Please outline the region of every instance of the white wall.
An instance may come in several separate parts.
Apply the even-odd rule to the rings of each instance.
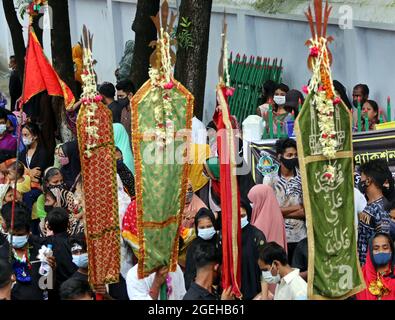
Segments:
[[[268,16],[252,10],[227,7],[229,50],[234,52],[248,55],[283,58],[285,71],[283,79],[290,87],[300,89],[311,77],[306,65],[308,50],[303,44],[310,36],[310,31],[304,17],[300,15],[286,15]],[[393,54],[395,50],[395,32],[393,26],[356,22],[352,30],[342,30],[336,25],[337,21],[332,21],[328,32],[335,37],[335,42],[330,47],[334,56],[333,78],[343,82],[350,92],[356,83],[367,83],[371,89],[371,98],[376,99],[380,105],[385,105],[387,95],[392,96],[395,103],[395,66]],[[115,81],[114,71],[123,53],[125,41],[134,39],[134,33],[131,29],[136,9],[136,0],[69,0],[72,42],[76,43],[80,37],[83,23],[94,33],[94,57],[98,62],[96,69],[100,81]],[[222,25],[224,6],[214,5],[211,21],[211,26],[205,106],[205,122],[210,120],[214,109],[215,97],[215,88],[218,78],[217,70],[220,53]],[[0,64],[4,64],[4,51],[8,56],[7,46],[8,41],[0,41]],[[0,35],[4,36],[7,26],[0,5]],[[45,36],[46,51],[48,54],[49,37]]]

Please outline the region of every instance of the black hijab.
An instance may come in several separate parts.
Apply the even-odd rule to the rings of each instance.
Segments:
[[[73,186],[77,177],[81,171],[81,166],[79,153],[78,142],[74,140],[61,145],[63,152],[69,159],[69,163],[61,168],[61,172],[63,176],[64,181],[69,189]]]
[[[195,216],[194,221],[196,235],[198,235],[198,223],[199,219],[205,218],[209,218],[211,221],[215,229],[217,229],[216,226],[216,221],[214,213],[210,210],[206,208],[201,208],[197,213]]]

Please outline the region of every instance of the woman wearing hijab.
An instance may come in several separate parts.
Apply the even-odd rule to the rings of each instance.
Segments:
[[[198,244],[202,242],[207,241],[212,243],[220,247],[220,236],[217,232],[215,228],[216,221],[214,215],[211,210],[204,208],[199,210],[195,217],[195,229],[197,237],[192,242],[187,250],[185,271],[184,275],[185,283],[186,290],[188,290],[191,284],[194,280],[196,276],[196,266],[194,258],[196,249]]]
[[[63,176],[64,181],[68,189],[71,189],[74,185],[77,178],[81,171],[81,166],[79,152],[78,141],[75,140],[62,144],[59,149],[58,152],[59,161],[61,166],[61,172]]]
[[[135,196],[135,181],[134,176],[130,170],[128,168],[123,161],[123,156],[121,151],[117,146],[116,148],[117,172],[119,176],[126,191],[130,198],[134,198]]]
[[[263,247],[266,242],[265,235],[257,228],[249,223],[248,214],[252,210],[250,204],[241,200],[241,217],[242,239],[241,280],[241,291],[243,296],[243,300],[253,300],[261,291],[261,271],[258,264],[259,253],[259,249]]]
[[[251,224],[253,225],[263,232],[266,237],[267,242],[275,242],[287,250],[286,234],[285,229],[285,225],[282,213],[273,190],[270,186],[264,185],[255,185],[250,191],[248,195],[249,200],[252,202],[253,206]]]
[[[369,252],[367,256],[365,265],[361,268],[366,285],[366,289],[356,295],[356,300],[395,300],[395,281],[394,266],[395,262],[394,249],[394,245],[393,241],[389,235],[384,233],[377,233],[370,239],[368,248]]]
[[[78,234],[76,233],[84,232],[84,225],[82,220],[82,216],[79,212],[79,208],[75,200],[73,193],[67,190],[60,186],[49,186],[47,191],[45,195],[45,210],[48,214],[54,207],[60,207],[66,209],[69,213],[69,222],[70,220],[68,231],[69,235]]]
[[[119,148],[121,150],[123,158],[123,161],[128,168],[133,174],[134,175],[135,174],[134,161],[131,148],[130,143],[129,137],[126,130],[121,123],[115,123],[113,124],[114,134],[114,138],[115,146]]]

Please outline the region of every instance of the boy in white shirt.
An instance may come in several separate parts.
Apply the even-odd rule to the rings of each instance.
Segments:
[[[274,296],[274,300],[307,300],[307,283],[299,274],[299,269],[294,269],[288,264],[288,260],[286,252],[281,246],[274,242],[268,242],[262,249],[259,254],[258,264],[262,272],[263,281],[269,284],[277,284]]]

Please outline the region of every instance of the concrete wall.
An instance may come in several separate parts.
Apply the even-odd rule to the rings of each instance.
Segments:
[[[300,89],[309,79],[310,75],[306,65],[308,50],[303,44],[311,35],[304,17],[299,14],[289,14],[267,15],[244,7],[241,9],[234,6],[226,6],[228,26],[229,50],[250,55],[283,58],[285,70],[283,81],[293,88]],[[335,37],[335,42],[330,47],[334,56],[333,77],[343,83],[350,93],[356,83],[367,83],[371,89],[371,98],[378,101],[380,105],[385,105],[387,95],[391,96],[395,99],[395,81],[393,77],[395,66],[393,55],[395,51],[395,33],[393,25],[386,24],[361,22],[355,21],[353,29],[343,30],[338,27],[337,20],[332,20],[328,32]],[[98,63],[96,69],[100,81],[115,81],[114,71],[123,53],[125,41],[134,39],[134,33],[131,29],[136,9],[136,0],[69,0],[72,42],[76,43],[80,37],[83,24],[86,24],[94,35],[94,56]],[[215,99],[215,86],[218,80],[217,69],[220,52],[222,24],[224,6],[215,1],[211,21],[210,43],[205,104],[205,122],[210,120],[214,109]],[[0,41],[0,65],[3,64],[3,72],[6,57],[12,52],[9,37],[4,41]],[[0,7],[0,36],[4,39],[8,29]],[[49,32],[44,35],[46,53],[49,54]]]

